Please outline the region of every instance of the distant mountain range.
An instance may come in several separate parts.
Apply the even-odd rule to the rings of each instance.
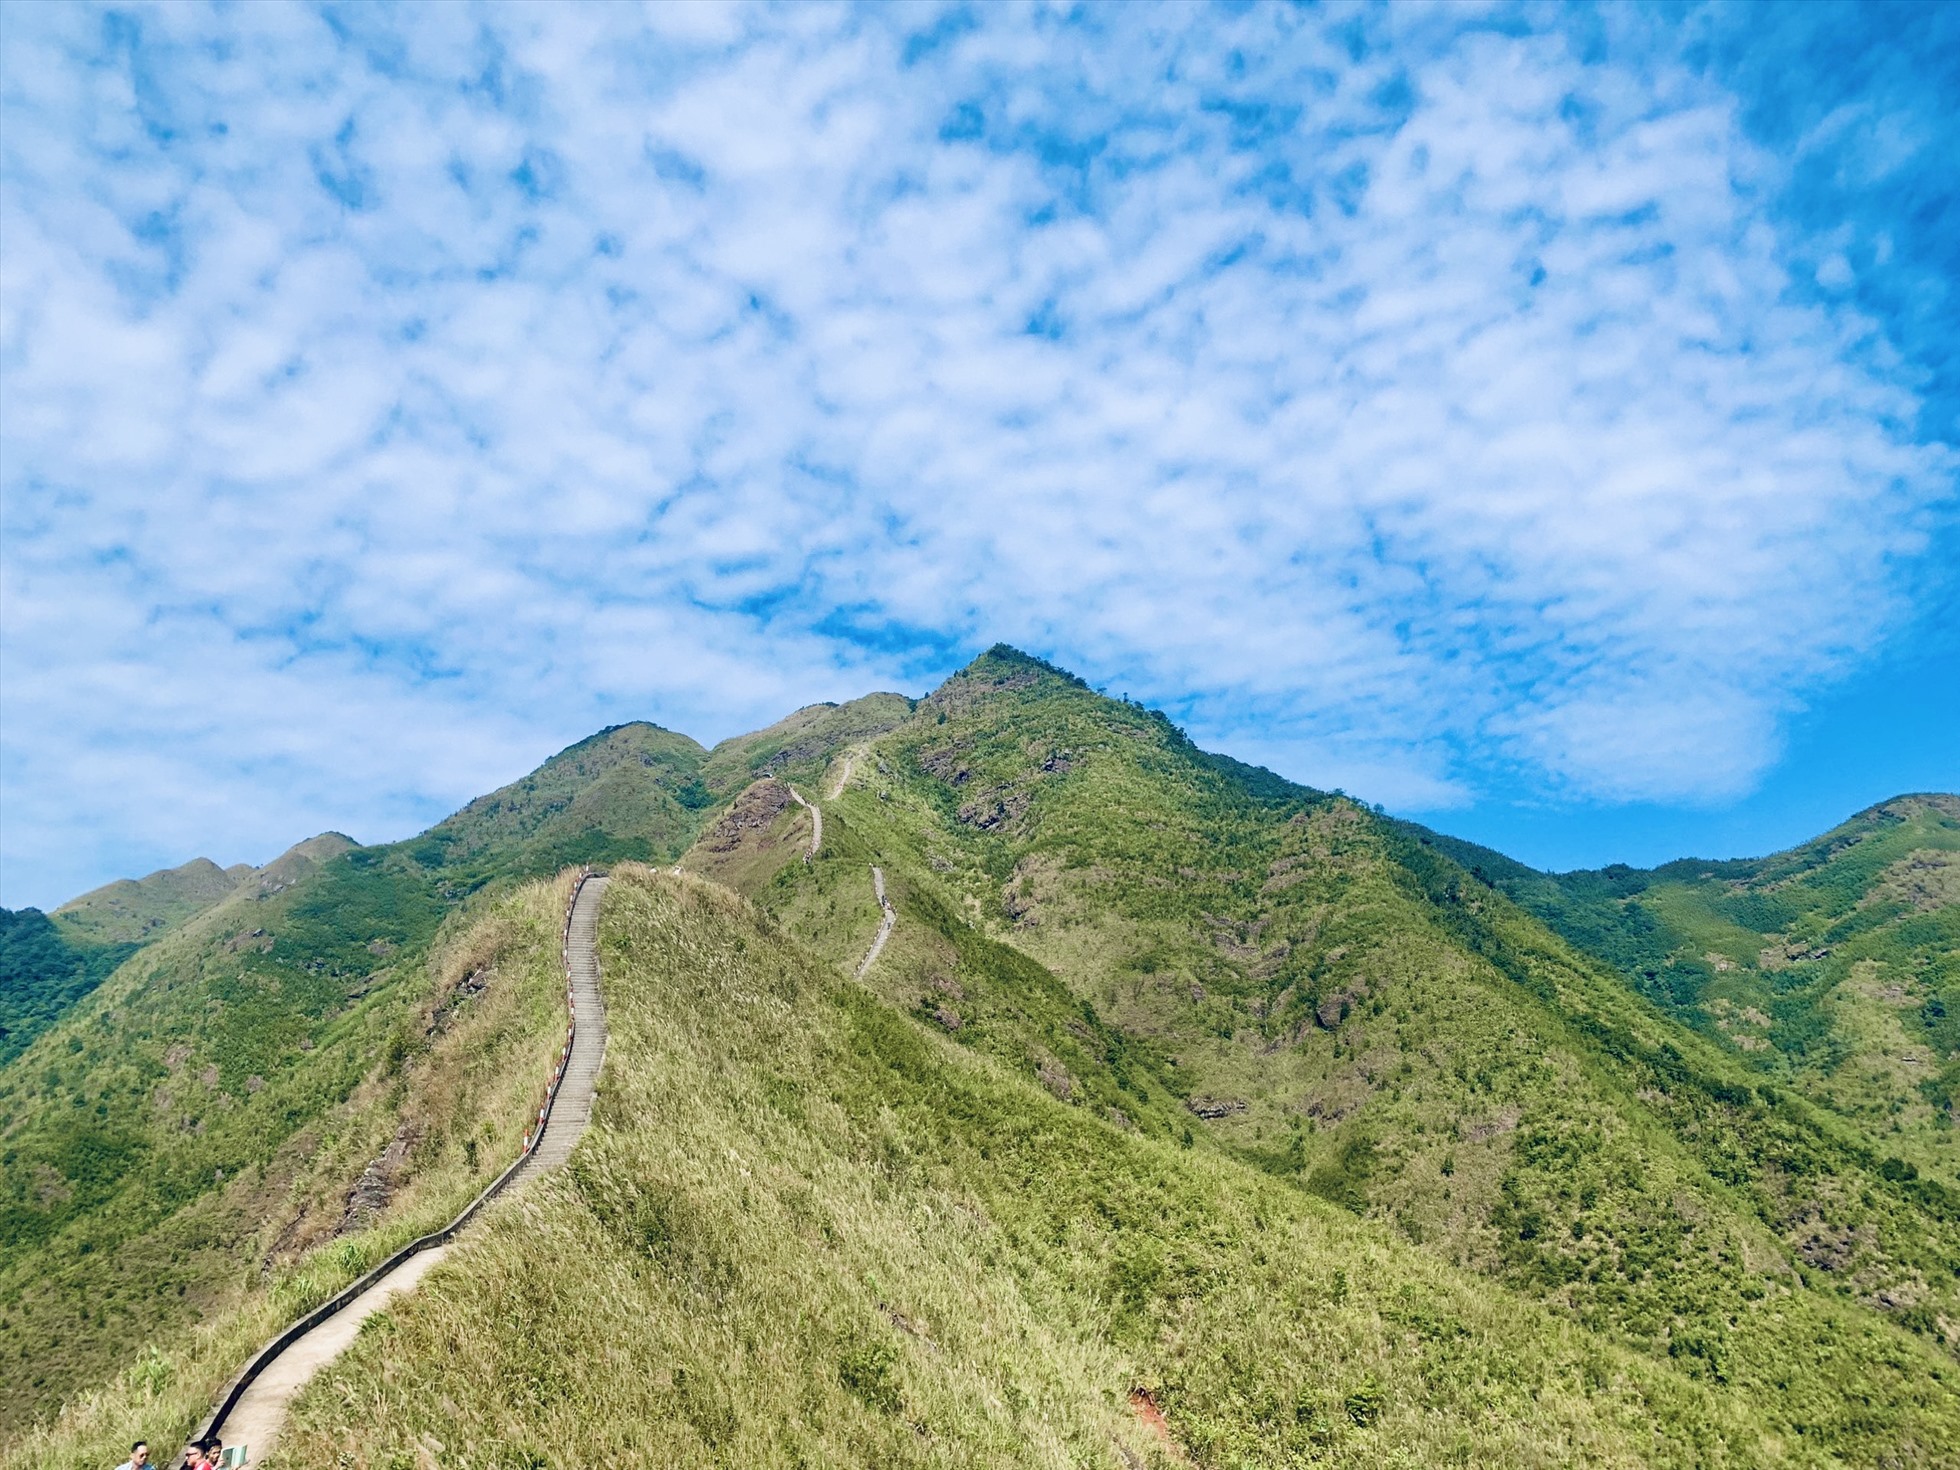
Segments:
[[[1158,712],[1100,696],[1060,669],[999,646],[918,702],[891,693],[812,709],[712,749],[645,723],[604,730],[407,842],[367,848],[327,833],[258,870],[199,862],[5,919],[0,1088],[0,1405],[31,1420],[72,1402],[34,1463],[94,1453],[151,1360],[153,1416],[191,1416],[254,1337],[472,1190],[499,1164],[554,1040],[553,874],[585,862],[628,876],[608,899],[608,980],[704,1047],[727,1035],[726,1077],[628,1023],[608,1057],[625,1093],[694,1122],[702,1167],[788,1128],[904,1216],[950,1208],[955,1175],[999,1229],[987,1249],[932,1268],[1058,1336],[1016,1387],[1091,1425],[1094,1371],[1132,1378],[1171,1439],[1113,1431],[1123,1456],[1181,1455],[1197,1465],[1460,1461],[1420,1403],[1466,1395],[1465,1454],[1551,1463],[1960,1463],[1960,1148],[1960,798],[1905,795],[1777,857],[1554,875],[1197,748]],[[890,1299],[856,1368],[804,1363],[868,1439],[809,1439],[829,1457],[896,1463],[933,1437],[1036,1432],[974,1347],[928,1347]],[[516,1434],[531,1412],[435,1365],[404,1388],[377,1357],[350,1355],[346,1402],[397,1404],[361,1433]],[[703,1360],[678,1393],[698,1463],[733,1463],[806,1411]],[[661,1183],[663,1247],[594,1227],[592,1269],[707,1271],[684,1221],[727,1207],[729,1232],[762,1228],[685,1169]],[[742,1260],[814,1315],[858,1309],[809,1285],[848,1211],[754,1244]],[[778,1065],[746,1051],[716,977],[780,992],[808,1028],[777,1036]],[[588,1148],[636,1179],[676,1168],[621,1102]],[[747,1210],[844,1210],[844,1176],[761,1173]],[[936,1432],[922,1405],[961,1372],[1008,1407],[985,1433],[953,1410]],[[897,1120],[887,1161],[865,1131],[830,1136],[815,1119],[855,1098]],[[345,1454],[325,1396],[303,1409],[296,1464]],[[671,1312],[736,1323],[734,1288],[685,1302],[647,1297],[649,1342]],[[574,1168],[576,1207],[613,1220],[624,1183]],[[1318,1311],[1349,1324],[1341,1347],[1285,1345],[1295,1322]],[[477,1270],[519,1274],[569,1304],[583,1287],[486,1251]],[[1138,1216],[1119,1200],[1126,1170],[1184,1202]],[[888,948],[852,983],[880,918],[873,864],[897,915]],[[466,1312],[450,1326],[498,1363],[516,1349]],[[1227,1252],[1202,1220],[1262,1200]],[[1531,1378],[1519,1408],[1485,1381],[1501,1362]],[[1249,1325],[1208,1318],[1204,1302],[1242,1290]],[[702,881],[732,904],[709,924],[687,906]],[[1047,1144],[1006,1173],[1024,1128]],[[1202,1319],[1225,1360],[1190,1339]]]

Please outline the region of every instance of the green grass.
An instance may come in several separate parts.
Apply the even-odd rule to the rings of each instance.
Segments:
[[[1870,809],[1814,841],[1765,859],[1545,875],[1465,844],[1438,841],[1572,943],[1611,964],[1631,985],[1759,1074],[1792,1089],[1857,1127],[1878,1151],[1952,1184],[1960,1181],[1960,1150],[1955,1147],[1956,1098],[1960,1098],[1960,1033],[1947,1018],[1960,1012],[1960,798],[1933,795],[1900,798]]]
[[[608,979],[636,1041],[613,1054],[601,1134],[541,1227],[554,1261],[519,1260],[514,1215],[486,1234],[473,1297],[430,1296],[488,1378],[461,1396],[376,1359],[349,1359],[356,1404],[406,1405],[362,1464],[460,1454],[457,1443],[613,1458],[629,1431],[653,1457],[864,1463],[1063,1463],[1128,1432],[1127,1388],[1155,1391],[1198,1463],[1611,1461],[1630,1435],[1660,1434],[1656,1463],[1704,1442],[1707,1464],[1933,1464],[1952,1457],[1952,1376],[1960,1343],[1960,1220],[1951,1126],[1960,1020],[1949,798],[1894,802],[1778,859],[1552,877],[1195,748],[1166,720],[1007,649],[993,651],[917,705],[893,695],[810,709],[712,750],[646,724],[606,730],[411,842],[318,857],[234,894],[139,952],[0,1071],[0,1401],[28,1418],[71,1404],[37,1464],[187,1417],[277,1312],[345,1275],[484,1166],[462,1117],[502,1117],[503,1095],[482,1079],[430,1103],[440,1070],[556,1046],[544,1011],[492,1032],[429,1032],[474,962],[516,884],[576,861],[681,861],[752,898],[762,920],[690,881],[619,886],[642,928],[608,932]],[[417,1118],[395,1206],[332,1243],[354,1178]],[[825,794],[849,752],[853,773],[807,863],[809,819],[763,771]],[[863,987],[844,983],[878,926],[871,864],[882,867],[901,922]],[[646,1351],[586,1333],[584,1316],[646,1315]],[[706,1297],[645,1282],[645,1256]],[[317,1399],[312,1423],[325,1456],[336,1412]],[[1469,1426],[1450,1439],[1430,1403]]]
[[[692,841],[716,803],[703,772],[708,753],[691,741],[647,724],[602,731],[411,841],[361,849],[329,833],[253,873],[224,875],[226,893],[145,932],[160,935],[97,984],[109,964],[55,924],[58,949],[34,920],[10,921],[5,941],[40,977],[22,1011],[37,1035],[0,1069],[0,1409],[30,1421],[101,1385],[129,1361],[135,1343],[169,1341],[229,1314],[243,1285],[292,1261],[318,1212],[347,1191],[392,1135],[390,1082],[427,1050],[424,1012],[444,982],[439,959],[448,944],[520,882],[582,862],[670,861]],[[110,885],[76,910],[123,920],[180,892],[188,867],[135,884]],[[796,749],[820,763],[825,739],[856,738],[884,705],[874,699],[806,719]]]
[[[963,1047],[855,985],[729,893],[694,879],[629,872],[611,887],[601,922],[612,1032],[600,1113],[569,1170],[500,1214],[305,1391],[281,1466],[397,1467],[464,1453],[485,1466],[637,1463],[707,1465],[1061,1465],[1171,1462],[1125,1406],[1134,1387],[1157,1396],[1184,1451],[1199,1466],[1705,1464],[1939,1463],[1958,1444],[1947,1367],[1875,1326],[1820,1303],[1786,1302],[1784,1373],[1807,1384],[1791,1415],[1763,1405],[1757,1383],[1712,1380],[1683,1362],[1631,1352],[1210,1146],[1123,1128],[1080,1097],[1064,1102],[991,1047]]]
[[[419,1017],[443,982],[433,957],[511,882],[486,877],[487,859],[464,885],[445,867],[424,867],[414,844],[343,851],[279,890],[250,884],[140,951],[0,1072],[0,1406],[17,1415],[44,1415],[127,1360],[133,1340],[164,1340],[221,1310],[244,1270],[293,1248],[277,1232],[306,1213],[287,1198],[295,1188],[319,1197],[348,1188],[389,1136],[387,1082],[429,1045]]]
[[[565,1017],[558,931],[569,886],[561,881],[529,887],[483,907],[470,923],[445,931],[417,972],[318,1039],[310,1085],[327,1088],[324,1099],[264,1090],[231,1100],[218,1084],[202,1100],[210,1127],[181,1139],[124,1128],[146,1144],[129,1175],[103,1175],[111,1208],[79,1211],[45,1241],[14,1244],[0,1282],[0,1330],[9,1390],[29,1401],[39,1376],[60,1372],[90,1386],[37,1431],[11,1439],[4,1464],[92,1467],[114,1462],[139,1433],[164,1446],[186,1435],[248,1355],[284,1325],[338,1290],[399,1245],[444,1223],[514,1158],[563,1036]],[[349,1185],[393,1142],[401,1148],[391,1199],[374,1213],[347,1217]],[[233,1160],[223,1182],[203,1186],[204,1162],[213,1156]],[[299,1105],[306,1126],[281,1137],[278,1119]],[[181,1065],[164,1085],[183,1086]],[[138,994],[110,997],[127,1006]]]
[[[52,916],[67,936],[78,943],[96,945],[146,943],[221,900],[254,875],[248,864],[225,869],[200,857],[173,869],[162,870],[139,880],[119,880],[62,904]]]
[[[17,911],[0,909],[0,1066],[19,1054],[36,1037],[53,1025],[59,1016],[97,986],[138,947],[132,943],[95,944],[70,938],[41,911],[30,908]]]
[[[1663,1015],[1417,834],[1353,804],[1207,759],[1151,712],[1101,699],[1029,660],[993,654],[922,703],[913,719],[869,747],[863,778],[828,812],[825,851],[811,867],[789,862],[749,890],[789,927],[835,961],[860,953],[876,922],[865,867],[881,862],[904,918],[870,983],[897,1007],[928,1021],[956,1015],[953,1039],[1079,1086],[1092,1111],[1116,1110],[1153,1137],[1206,1132],[1242,1160],[1381,1221],[1448,1262],[1485,1272],[1607,1337],[1717,1382],[1750,1380],[1790,1404],[1811,1390],[1781,1371],[1790,1312],[1848,1310],[1859,1352],[1886,1358],[1951,1339],[1960,1263],[1954,1192]],[[999,966],[976,957],[990,946],[1037,960],[1060,1004],[1023,985],[1012,1007],[994,999]],[[1124,1039],[1123,1084],[1103,1096],[1079,1079],[1114,1074],[1058,1055],[1101,1029]]]

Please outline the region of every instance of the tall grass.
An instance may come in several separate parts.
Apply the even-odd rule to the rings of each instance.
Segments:
[[[623,872],[608,892],[601,928],[612,1039],[596,1122],[568,1170],[498,1213],[303,1394],[280,1466],[794,1465],[1001,1466],[1171,1463],[1126,1405],[1136,1387],[1161,1401],[1185,1453],[1203,1466],[1819,1464],[1832,1457],[1765,1430],[1744,1398],[1607,1344],[1493,1284],[1458,1273],[1364,1222],[1211,1150],[1137,1135],[1063,1102],[999,1062],[937,1038],[802,949],[736,896],[698,879]],[[1931,1465],[1952,1424],[1931,1411],[1894,1448],[1902,1464]]]
[[[161,1445],[178,1443],[210,1409],[221,1390],[252,1352],[292,1321],[351,1282],[404,1243],[445,1223],[514,1157],[565,1027],[559,929],[570,884],[563,879],[518,890],[442,936],[427,962],[425,994],[401,1008],[380,1058],[343,1103],[315,1119],[297,1148],[204,1206],[219,1223],[243,1236],[214,1280],[210,1302],[194,1326],[147,1324],[139,1314],[122,1344],[121,1369],[104,1384],[71,1398],[49,1423],[7,1442],[0,1466],[97,1467],[115,1463],[138,1435]],[[395,1139],[411,1140],[387,1206],[369,1223],[343,1221],[349,1189],[366,1164]]]

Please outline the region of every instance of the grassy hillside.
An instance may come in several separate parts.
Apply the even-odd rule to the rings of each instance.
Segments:
[[[10,918],[1,954],[33,986],[8,987],[5,1016],[19,1040],[0,1074],[0,1410],[35,1417],[104,1379],[139,1347],[222,1318],[246,1281],[303,1250],[337,1192],[344,1203],[376,1160],[409,1178],[424,1156],[386,1157],[394,1136],[370,1137],[382,1114],[359,1100],[428,1046],[423,1012],[447,979],[438,973],[446,939],[518,882],[582,862],[671,861],[691,843],[718,798],[706,782],[755,762],[816,761],[910,708],[894,695],[812,708],[770,732],[719,746],[720,765],[689,739],[642,723],[604,730],[408,842],[361,849],[333,833],[301,845],[263,869],[228,873],[207,863],[100,890],[47,919]],[[153,938],[104,981],[123,955],[80,936],[129,931]]]
[[[654,860],[685,848],[714,798],[698,777],[706,752],[693,740],[650,724],[635,723],[609,728],[572,746],[524,778],[473,801],[415,841],[413,854],[426,867],[451,869],[450,888],[511,873],[542,874],[570,864],[636,859]]]
[[[280,891],[355,844],[340,834],[328,833],[299,844],[259,870],[243,863],[225,870],[202,858],[139,880],[120,880],[63,904],[51,918],[36,910],[0,911],[0,1064],[10,1060],[139,949],[246,887],[267,895]]]
[[[142,943],[223,899],[255,873],[248,863],[222,869],[206,858],[197,858],[175,868],[157,871],[141,879],[116,881],[62,904],[52,916],[71,939],[92,944]]]
[[[897,695],[874,695],[843,705],[813,705],[762,731],[724,741],[709,752],[687,737],[642,722],[612,727],[567,749],[521,780],[474,801],[415,841],[411,850],[418,863],[445,870],[450,892],[497,877],[542,875],[572,864],[624,861],[668,862],[691,844],[710,814],[763,769],[805,774],[821,770],[835,753],[890,728],[910,712],[910,702]]]
[[[772,772],[787,779],[813,780],[840,753],[862,746],[907,719],[914,703],[900,694],[876,693],[842,704],[820,704],[806,707],[762,730],[720,742],[709,755],[703,774],[719,795],[731,794],[762,772]]]
[[[314,854],[235,890],[142,950],[0,1071],[0,1349],[0,1389],[17,1416],[74,1403],[32,1462],[82,1463],[131,1422],[185,1419],[283,1305],[324,1290],[490,1167],[470,1119],[501,1116],[557,1035],[543,1010],[447,1032],[512,966],[544,993],[543,891],[515,886],[576,861],[681,863],[698,877],[635,877],[607,901],[607,978],[617,1024],[597,1137],[542,1207],[518,1206],[309,1396],[301,1463],[414,1464],[459,1444],[507,1463],[1066,1463],[1164,1455],[1124,1399],[1147,1388],[1192,1463],[1628,1463],[1941,1465],[1959,1459],[1960,1199],[1932,1100],[1869,1114],[1830,1093],[1796,1053],[1743,1046],[1711,991],[1700,1015],[1600,959],[1613,933],[1683,920],[1695,895],[1735,931],[1694,953],[1737,955],[1751,934],[1783,945],[1749,972],[1790,996],[1843,961],[1842,987],[1942,1036],[1951,963],[1941,805],[1883,812],[1779,866],[1670,876],[1598,903],[1573,886],[1194,747],[1166,719],[1000,648],[918,703],[890,695],[813,708],[711,750],[647,724],[611,728],[404,844]],[[875,863],[900,919],[863,986],[846,981],[879,925]],[[510,1068],[511,1090],[430,1091],[456,1068]],[[1842,994],[1817,1008],[1841,1031],[1856,1008]]]
[[[388,1109],[366,1097],[432,1043],[423,1012],[447,978],[438,972],[447,939],[519,881],[580,861],[629,855],[671,860],[689,843],[708,806],[694,773],[704,752],[684,738],[644,725],[603,732],[421,836],[392,846],[360,848],[329,834],[239,878],[227,895],[141,949],[0,1071],[0,1410],[33,1417],[106,1378],[142,1343],[165,1340],[224,1313],[245,1281],[305,1248],[336,1192],[343,1206],[371,1164],[408,1177],[424,1158],[413,1141],[373,1134]],[[536,1044],[548,1050],[556,1041],[543,1027]]]
[[[187,1433],[251,1351],[294,1317],[339,1289],[399,1244],[444,1222],[514,1158],[566,1024],[558,936],[569,884],[554,880],[482,904],[472,923],[446,926],[422,962],[382,977],[366,995],[314,1021],[305,1063],[240,1087],[204,1055],[182,1055],[160,1026],[187,984],[168,950],[196,946],[201,936],[188,932],[145,956],[155,971],[125,971],[98,993],[99,1004],[144,1017],[153,1037],[113,1060],[64,1045],[29,1056],[61,1074],[55,1119],[95,1114],[77,1079],[100,1084],[109,1107],[83,1127],[128,1149],[118,1169],[85,1176],[71,1158],[59,1185],[43,1151],[34,1172],[51,1187],[76,1190],[54,1232],[41,1241],[12,1237],[0,1292],[0,1376],[15,1404],[32,1408],[45,1381],[93,1382],[41,1433],[11,1437],[4,1464],[93,1467],[114,1463],[137,1433],[166,1444]],[[46,1150],[42,1119],[10,1078],[0,1100],[10,1151]],[[120,1106],[119,1088],[135,1092],[169,1126],[148,1130]],[[92,1184],[113,1207],[93,1207],[84,1186]]]
[[[1484,849],[1442,840],[1465,863],[1576,945],[1608,961],[1641,993],[1730,1051],[1760,1076],[1776,1079],[1854,1123],[1889,1155],[1952,1184],[1960,1177],[1960,796],[1905,796],[1867,810],[1808,844],[1767,858],[1718,862],[1683,860],[1650,870],[1617,867],[1555,875],[1538,873]]]
[[[478,1235],[306,1390],[283,1466],[406,1466],[465,1452],[484,1465],[1488,1465],[1827,1465],[1834,1455],[1932,1466],[1960,1442],[1943,1364],[1905,1345],[1882,1378],[1868,1369],[1862,1428],[1841,1422],[1821,1381],[1801,1425],[1761,1405],[1752,1391],[1592,1337],[1557,1313],[1431,1255],[1208,1144],[1131,1126],[884,1004],[720,887],[638,870],[614,882],[601,921],[612,1036],[599,1114],[571,1168]],[[1046,1011],[1040,970],[1009,948],[974,936],[961,972],[999,1013]],[[1139,1389],[1162,1407],[1177,1450],[1142,1425],[1129,1399]],[[1828,1306],[1794,1323],[1856,1334],[1865,1328]],[[1161,1095],[1138,1077],[1132,1107],[1166,1124]]]
[[[1201,754],[1154,713],[1099,698],[1058,672],[1001,650],[923,700],[912,719],[872,745],[844,797],[827,811],[825,853],[812,865],[784,860],[745,874],[746,887],[812,945],[840,959],[861,949],[877,922],[865,866],[881,862],[903,918],[871,982],[903,1008],[1152,1133],[1158,1084],[1185,1100],[1163,1133],[1208,1132],[1242,1158],[1558,1309],[1603,1335],[1716,1383],[1746,1383],[1827,1438],[1867,1416],[1856,1394],[1805,1409],[1823,1381],[1860,1382],[1954,1345],[1960,1216],[1954,1194],[1679,1026],[1421,838],[1351,803]],[[1002,1018],[962,956],[970,934],[1012,945],[1064,983],[1069,1002],[1125,1038],[1131,1097],[1100,1096],[1061,1053],[1054,1018]],[[1801,1366],[1788,1351],[1793,1322],[1820,1356]]]

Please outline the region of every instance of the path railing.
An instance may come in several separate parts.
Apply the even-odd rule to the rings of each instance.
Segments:
[[[572,888],[561,929],[561,968],[565,977],[569,1024],[564,1043],[534,1120],[528,1125],[517,1158],[445,1227],[409,1242],[338,1293],[300,1318],[255,1353],[227,1387],[215,1410],[192,1436],[193,1443],[205,1440],[218,1431],[249,1387],[280,1354],[323,1322],[332,1317],[414,1255],[449,1242],[516,1177],[541,1139],[571,1053],[577,1023],[569,954],[572,917],[585,883],[600,872],[596,868],[582,867]]]

